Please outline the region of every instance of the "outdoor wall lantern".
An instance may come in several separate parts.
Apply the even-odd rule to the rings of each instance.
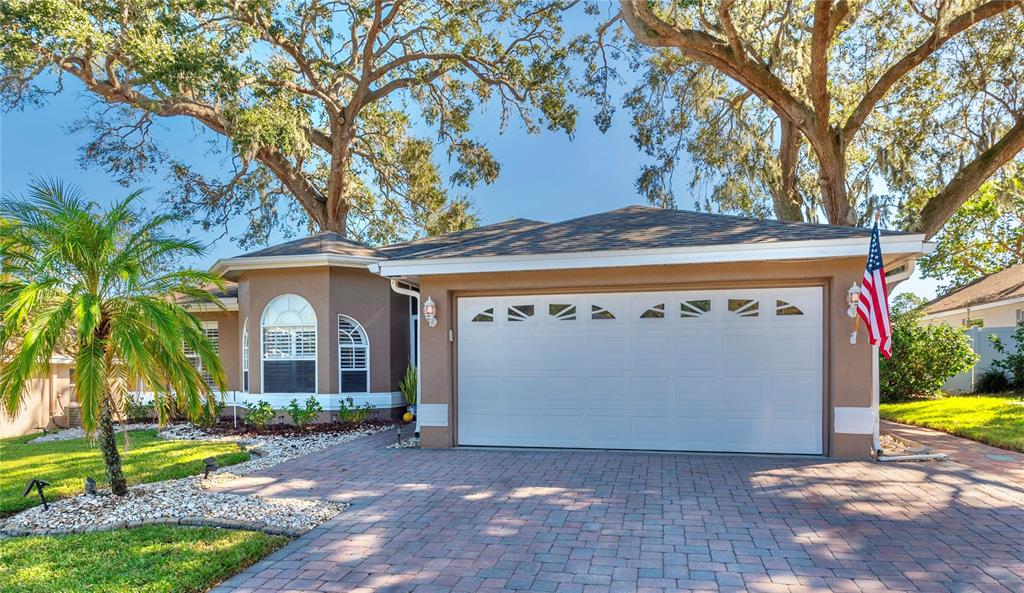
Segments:
[[[429,327],[434,328],[437,324],[437,306],[429,295],[423,305],[423,313]]]
[[[848,290],[847,295],[848,308],[847,315],[855,320],[854,328],[850,335],[850,344],[856,344],[857,340],[857,311],[859,303],[861,289],[855,281]]]

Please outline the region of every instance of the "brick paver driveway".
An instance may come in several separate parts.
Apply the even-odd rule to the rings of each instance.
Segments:
[[[1021,459],[895,465],[807,458],[561,451],[443,450],[399,450],[382,448],[392,433],[307,456],[235,485],[234,491],[286,496],[315,496],[352,503],[352,508],[215,589],[219,593],[303,591],[476,592],[521,591],[597,592],[732,591],[1024,591],[1024,486],[1004,469],[1020,470]]]

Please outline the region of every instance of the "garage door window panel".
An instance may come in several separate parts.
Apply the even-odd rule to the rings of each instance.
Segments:
[[[559,303],[552,303],[548,305],[548,314],[549,318],[559,321],[575,321],[577,318],[577,308],[575,304]]]

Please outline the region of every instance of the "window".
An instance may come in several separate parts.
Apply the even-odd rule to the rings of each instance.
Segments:
[[[368,340],[365,332],[361,325],[352,318],[344,315],[338,315],[339,376],[340,393],[364,393],[369,391],[369,359]]]
[[[535,309],[534,305],[516,305],[507,307],[507,320],[510,322],[521,322],[530,320],[534,315]]]
[[[410,359],[414,367],[418,365],[418,332],[419,312],[418,299],[409,296],[410,308]]]
[[[262,368],[263,392],[268,393],[314,393],[316,389],[316,363],[317,345],[316,316],[310,304],[302,297],[292,294],[277,296],[268,304],[261,319]]]
[[[703,299],[705,300],[694,300],[682,301],[680,304],[680,318],[698,318],[703,316],[711,311],[711,300]]]
[[[665,319],[665,303],[660,303],[644,311],[640,316],[641,319]]]
[[[489,322],[494,322],[494,308],[492,307],[484,310],[476,315],[470,321],[474,323]]]
[[[797,307],[783,300],[776,300],[776,315],[781,316],[802,316],[803,312]]]
[[[249,392],[249,344],[248,319],[246,318],[243,324],[241,351],[242,386],[242,392]]]
[[[964,319],[962,323],[964,327],[971,328],[973,327],[982,328],[984,327],[984,323],[983,319]]]
[[[549,316],[550,316],[560,321],[566,321],[575,320],[577,311],[576,306],[571,304],[549,304],[548,309]]]
[[[728,299],[727,307],[729,311],[740,317],[758,317],[759,313],[759,305],[758,301],[750,299]]]
[[[591,318],[594,320],[604,320],[615,319],[615,315],[603,307],[596,305],[592,305],[591,309],[592,311]]]
[[[1017,310],[1016,311],[1016,320],[1017,324],[1021,324],[1024,320],[1024,309],[1019,309]]]
[[[200,375],[204,382],[212,388],[216,387],[215,383],[211,374],[204,367],[200,358],[196,352],[186,344],[183,344],[184,353],[187,358]],[[217,321],[201,321],[202,328],[206,338],[210,340],[213,346],[214,352],[219,353],[219,330]]]

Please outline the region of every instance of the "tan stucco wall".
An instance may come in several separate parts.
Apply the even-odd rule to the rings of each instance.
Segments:
[[[67,425],[64,415],[73,398],[69,373],[71,366],[64,364],[51,364],[48,376],[32,380],[27,388],[18,414],[12,419],[0,413],[0,438],[18,436],[35,432],[41,427],[49,429],[63,428]]]
[[[870,451],[870,434],[835,434],[832,430],[832,409],[837,406],[869,407],[871,403],[870,385],[871,353],[863,327],[857,345],[848,344],[853,322],[847,315],[846,293],[851,284],[863,276],[864,258],[840,259],[777,263],[709,264],[638,267],[628,268],[423,276],[420,285],[423,298],[432,297],[439,307],[438,324],[432,329],[422,322],[422,402],[448,405],[448,427],[423,426],[421,431],[424,447],[452,447],[456,441],[457,402],[454,397],[453,377],[456,373],[453,344],[449,342],[449,330],[456,332],[457,323],[454,317],[456,296],[491,293],[572,292],[659,290],[680,290],[702,288],[754,287],[820,285],[824,287],[826,324],[824,358],[826,362],[824,421],[826,450],[830,455],[844,457],[866,457]]]
[[[244,320],[248,318],[250,354],[250,393],[261,393],[260,336],[260,319],[267,304],[276,297],[285,294],[296,294],[306,299],[312,306],[317,316],[318,347],[317,356],[317,382],[318,394],[338,393],[338,314],[344,314],[358,321],[366,331],[370,344],[370,391],[375,392],[390,392],[398,389],[398,381],[408,357],[408,306],[405,298],[391,292],[389,281],[371,273],[364,268],[315,267],[250,271],[239,277],[239,308],[236,325],[237,340],[233,351],[222,348],[223,355],[240,357],[240,337]],[[236,364],[236,374],[240,377],[240,364]]]
[[[1017,326],[1017,311],[1024,308],[1024,303],[1013,303],[989,308],[976,309],[969,312],[962,311],[935,317],[924,322],[929,325],[941,323],[963,327],[964,319],[981,319],[984,323],[984,328],[1013,327]]]
[[[241,330],[238,311],[218,311],[216,312],[195,312],[195,316],[204,321],[216,321],[218,326],[219,352],[223,363],[229,390],[241,390],[240,348]]]

